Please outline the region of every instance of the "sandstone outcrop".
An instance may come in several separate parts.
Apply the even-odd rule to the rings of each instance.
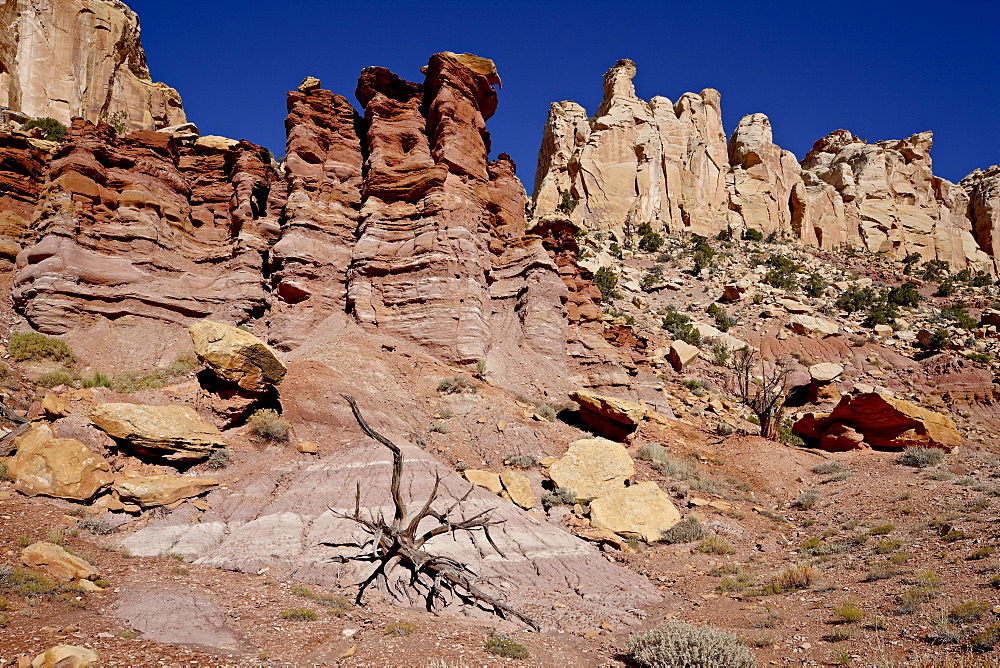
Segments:
[[[862,441],[870,447],[898,449],[915,446],[934,447],[949,451],[958,446],[962,439],[950,417],[878,392],[860,392],[844,396],[831,414],[808,414],[793,425],[793,432],[818,447],[835,451],[862,447]]]
[[[205,421],[192,409],[186,406],[154,406],[124,403],[101,403],[94,406],[90,413],[90,418],[96,426],[137,453],[162,458],[168,461],[183,462],[198,461],[209,456],[212,449],[226,445],[219,430]]]
[[[500,473],[499,476],[505,491],[509,496],[511,501],[522,508],[529,510],[534,507],[537,498],[532,488],[529,480],[522,474],[515,471],[505,470]]]
[[[4,0],[0,5],[0,22],[5,28],[0,34],[0,105],[32,117],[51,117],[67,125],[72,117],[79,116],[95,122],[111,117],[122,122],[128,130],[152,130],[186,122],[181,98],[175,89],[151,80],[140,38],[139,17],[120,0],[62,0],[58,2],[39,2],[32,0]]]
[[[50,426],[46,424],[34,424],[29,430],[15,440],[16,454],[8,460],[9,475],[14,482],[15,489],[28,496],[41,495],[86,502],[112,483],[111,466],[103,457],[88,450],[84,444],[69,438],[56,438]]]
[[[244,141],[227,150],[179,144],[170,133],[137,132],[118,138],[106,124],[96,126],[78,119],[48,165],[45,193],[36,212],[36,243],[18,254],[13,293],[15,306],[38,330],[56,334],[87,324],[96,316],[114,319],[126,314],[186,325],[194,319],[208,317],[238,322],[263,311],[267,299],[262,272],[268,230],[276,227],[276,218],[268,210],[268,197],[277,178],[264,149]]]
[[[45,153],[36,147],[25,137],[14,134],[0,133],[0,257],[12,262],[30,235],[32,217],[39,198],[45,169]]]
[[[158,475],[160,476],[149,476],[121,477],[115,480],[113,489],[122,501],[137,504],[144,508],[161,505],[167,505],[179,500],[194,497],[218,486],[220,482],[213,478],[205,478],[186,476]]]
[[[36,656],[30,664],[32,668],[86,668],[99,661],[99,655],[91,649],[85,647],[69,645],[57,645]]]
[[[565,455],[553,463],[548,469],[548,476],[559,488],[572,491],[579,502],[585,502],[617,492],[624,488],[625,481],[635,474],[634,462],[622,445],[603,438],[581,439],[571,443]]]
[[[593,500],[590,505],[590,519],[593,527],[610,531],[628,538],[639,538],[649,543],[660,541],[664,532],[680,522],[680,514],[669,498],[655,482],[647,481],[638,483]]]
[[[660,96],[646,102],[636,97],[632,80],[636,70],[634,62],[622,59],[604,75],[604,99],[593,118],[576,102],[553,103],[543,133],[533,194],[534,214],[539,217],[561,211],[586,230],[609,230],[620,243],[635,244],[637,228],[646,223],[655,231],[687,231],[708,236],[726,229],[736,232],[750,228],[766,233],[786,233],[825,250],[848,245],[900,259],[915,252],[922,260],[946,260],[953,269],[996,270],[1000,204],[1000,167],[975,172],[957,185],[933,175],[930,154],[933,133],[924,132],[905,139],[868,143],[842,129],[819,140],[801,162],[773,142],[771,123],[763,113],[744,116],[727,142],[722,132],[720,96],[714,89],[684,94],[676,104]],[[733,301],[742,295],[734,285],[725,298]]]

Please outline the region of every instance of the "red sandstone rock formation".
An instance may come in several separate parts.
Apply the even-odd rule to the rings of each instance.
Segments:
[[[12,261],[21,248],[21,244],[30,234],[30,222],[39,197],[41,184],[45,168],[45,153],[32,145],[28,139],[20,135],[0,134],[0,256]]]

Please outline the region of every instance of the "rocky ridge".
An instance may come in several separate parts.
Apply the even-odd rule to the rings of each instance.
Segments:
[[[800,164],[792,154],[774,144],[769,120],[761,113],[743,117],[727,142],[722,131],[720,93],[713,89],[684,94],[676,103],[658,95],[647,102],[636,97],[632,80],[636,70],[634,62],[622,59],[604,75],[604,99],[593,118],[574,102],[553,103],[543,134],[533,199],[536,217],[562,209],[587,230],[611,230],[619,243],[634,244],[630,237],[644,224],[656,232],[689,232],[713,237],[725,228],[739,235],[746,230],[789,233],[804,243],[826,250],[849,246],[901,259],[914,253],[921,261],[940,259],[955,269],[996,272],[1000,257],[995,250],[996,169],[978,171],[956,185],[933,175],[930,154],[933,133],[924,132],[905,139],[869,143],[842,129],[819,140]]]

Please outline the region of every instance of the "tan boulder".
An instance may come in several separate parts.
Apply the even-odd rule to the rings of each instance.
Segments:
[[[191,408],[184,406],[154,406],[124,403],[104,403],[93,406],[89,417],[95,425],[116,439],[129,442],[132,448],[139,453],[162,457],[171,461],[196,461],[206,458],[213,448],[227,445],[218,429],[204,420]]]
[[[92,580],[100,577],[99,571],[89,563],[80,558],[66,552],[61,546],[44,541],[35,543],[24,548],[21,554],[22,562],[29,567],[38,569],[53,578],[62,581],[85,580]]]
[[[842,374],[844,369],[842,365],[834,363],[820,363],[809,367],[809,373],[812,380],[821,383],[829,382],[834,380]]]
[[[219,485],[219,481],[212,478],[203,478],[187,476],[160,475],[145,477],[121,477],[116,480],[113,485],[114,490],[122,501],[135,503],[143,507],[149,507],[169,504],[182,499],[197,496]]]
[[[304,441],[299,443],[296,447],[297,451],[301,453],[308,454],[318,454],[319,450],[319,446],[316,442]]]
[[[499,474],[484,470],[470,469],[466,469],[463,474],[469,482],[487,489],[494,494],[498,494],[503,490],[503,486]]]
[[[797,334],[821,338],[840,333],[840,327],[836,323],[820,318],[803,314],[791,316],[789,327]]]
[[[48,392],[44,397],[40,405],[40,409],[45,416],[50,419],[56,419],[70,415],[72,410],[67,402],[59,396]]]
[[[669,498],[655,482],[647,481],[630,486],[593,500],[590,505],[590,514],[591,524],[594,528],[607,530],[626,537],[636,537],[648,542],[654,542],[661,539],[662,533],[680,522],[680,514]]]
[[[634,462],[622,444],[602,438],[579,439],[570,445],[567,453],[548,468],[549,477],[559,488],[573,491],[578,501],[585,502],[614,493],[624,488],[625,481],[635,474]]]
[[[696,347],[679,340],[675,340],[671,344],[668,354],[668,358],[675,370],[681,372],[700,355],[700,350]]]
[[[812,313],[814,309],[810,306],[801,303],[796,300],[784,298],[776,300],[787,311],[793,314],[805,314]]]
[[[32,668],[85,668],[99,661],[99,654],[85,647],[66,645],[59,645],[51,648],[35,657],[31,663]]]
[[[90,499],[98,492],[111,484],[113,478],[109,463],[101,456],[90,451],[81,442],[71,439],[56,438],[50,426],[46,424],[34,424],[26,433],[15,439],[16,454],[8,460],[8,474],[14,482],[15,489],[28,496],[42,495],[81,501]]]
[[[231,150],[239,144],[240,141],[216,135],[207,135],[198,138],[195,143],[196,147],[225,151]]]
[[[580,420],[596,434],[616,440],[622,440],[634,431],[639,423],[644,419],[651,419],[663,422],[664,418],[651,409],[644,401],[636,402],[579,390],[569,394],[570,398],[580,406]]]
[[[194,343],[195,351],[201,361],[210,366],[217,375],[236,384],[248,391],[263,391],[269,386],[279,384],[287,372],[287,368],[272,348],[252,334],[236,327],[206,320],[202,320],[192,325],[189,330]]]
[[[510,470],[506,470],[499,473],[499,478],[504,488],[509,495],[512,502],[524,509],[531,509],[535,504],[537,500],[529,480],[523,474]]]

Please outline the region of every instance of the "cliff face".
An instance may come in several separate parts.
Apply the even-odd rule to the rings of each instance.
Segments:
[[[804,242],[828,249],[847,244],[899,258],[915,252],[924,260],[942,259],[954,267],[996,271],[996,218],[991,187],[996,177],[972,175],[957,186],[933,175],[930,154],[932,139],[930,131],[905,139],[867,144],[842,129],[818,141],[800,165],[793,154],[774,144],[769,120],[762,113],[743,117],[727,143],[722,132],[720,97],[714,89],[684,94],[676,104],[658,96],[647,102],[636,98],[631,80],[636,66],[625,59],[606,72],[604,99],[594,118],[588,119],[585,109],[572,102],[553,103],[544,132],[534,193],[535,216],[542,216],[559,209],[564,191],[580,201],[570,216],[585,228],[612,230],[621,241],[643,223],[672,232],[687,231],[709,236],[727,228],[738,232],[747,228],[792,233]]]
[[[0,4],[0,20],[5,29],[0,32],[0,105],[32,117],[49,116],[67,125],[72,117],[78,116],[96,122],[103,117],[123,113],[128,130],[155,129],[185,123],[185,114],[177,90],[151,80],[140,40],[140,28],[138,16],[120,0],[3,0]]]

